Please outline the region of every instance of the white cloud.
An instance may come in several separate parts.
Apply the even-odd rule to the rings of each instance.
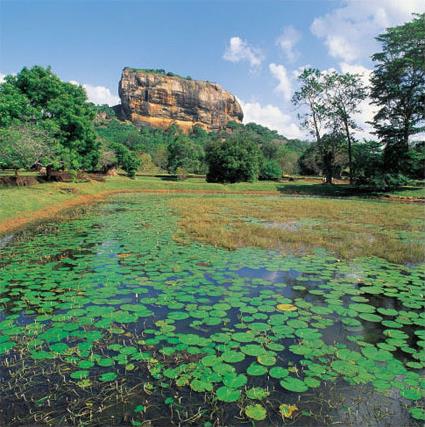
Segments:
[[[299,57],[299,53],[295,47],[301,37],[301,33],[292,26],[285,26],[282,33],[276,41],[277,44],[281,49],[285,55],[289,62],[293,62]]]
[[[244,113],[244,123],[254,122],[256,123],[277,131],[282,135],[289,138],[304,138],[305,136],[294,119],[291,115],[282,111],[279,107],[270,104],[262,105],[257,102],[246,102],[239,100]]]
[[[290,78],[286,69],[283,65],[271,63],[269,65],[269,69],[272,74],[278,81],[278,86],[274,89],[281,94],[286,101],[290,101],[292,94],[292,83]]]
[[[369,57],[378,47],[374,38],[378,34],[384,31],[387,27],[401,24],[411,19],[413,13],[425,12],[425,2],[421,0],[375,0],[371,1],[343,0],[342,6],[334,9],[328,14],[315,18],[310,28],[313,34],[324,40],[330,55],[345,62],[354,62]]]
[[[6,75],[2,73],[0,73],[0,83],[3,83],[4,81],[4,79]]]
[[[90,101],[96,104],[106,104],[112,106],[116,105],[120,103],[120,98],[117,96],[112,94],[111,90],[109,88],[102,86],[94,86],[87,84],[81,84],[75,81],[71,81],[69,82],[77,85],[81,85],[85,90],[89,101]]]
[[[246,41],[237,36],[235,36],[230,38],[229,44],[226,48],[223,57],[226,61],[235,62],[247,61],[252,68],[256,68],[260,66],[264,58],[264,56],[261,50],[252,46]]]

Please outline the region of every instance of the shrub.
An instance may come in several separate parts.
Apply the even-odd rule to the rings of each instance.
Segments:
[[[261,180],[277,180],[281,178],[282,176],[282,169],[278,161],[274,160],[264,160],[262,164],[259,176],[260,181]]]
[[[369,184],[374,190],[379,191],[389,191],[405,185],[409,182],[408,178],[401,174],[380,173],[375,175],[370,179]]]
[[[182,167],[178,167],[176,170],[176,174],[177,180],[186,180],[188,175],[186,170]]]
[[[113,144],[113,148],[116,154],[118,166],[120,166],[127,174],[130,178],[134,177],[141,163],[139,159],[134,152],[130,151],[127,147],[122,144],[115,143],[117,144]]]
[[[237,133],[233,133],[224,140],[218,140],[211,143],[207,146],[206,153],[206,158],[208,166],[207,182],[228,182],[232,183],[236,182],[247,181],[251,182],[257,180],[259,175],[261,154],[257,144],[252,139],[244,139]]]
[[[204,171],[203,166],[204,153],[202,147],[194,143],[189,137],[182,135],[176,135],[167,148],[168,153],[167,166],[169,173],[176,174],[178,169],[183,169],[190,173],[201,173]]]

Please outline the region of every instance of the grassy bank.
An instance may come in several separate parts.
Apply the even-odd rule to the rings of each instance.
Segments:
[[[133,180],[119,176],[108,178],[103,182],[55,183],[43,184],[27,187],[0,187],[0,234],[8,232],[23,226],[31,221],[40,220],[56,215],[60,210],[98,200],[110,194],[128,191],[191,192],[212,193],[240,193],[272,195],[284,194],[310,196],[340,197],[363,196],[347,185],[324,185],[309,181],[282,182],[264,182],[228,184],[227,185],[207,183],[201,178],[195,178],[184,181],[176,181],[166,177],[138,177]],[[394,197],[425,197],[425,190],[421,188],[401,189]]]

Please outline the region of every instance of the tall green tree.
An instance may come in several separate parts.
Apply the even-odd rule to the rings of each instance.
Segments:
[[[326,126],[329,116],[329,110],[327,106],[325,74],[315,68],[307,68],[297,77],[301,87],[293,94],[292,102],[296,107],[304,109],[302,113],[298,114],[302,127],[308,130],[316,138],[316,147],[320,150],[324,149],[329,144],[322,144],[322,133]],[[332,174],[326,174],[326,183],[332,183]],[[324,151],[320,153],[320,158],[324,158],[328,152]]]
[[[354,114],[359,112],[359,104],[367,97],[367,90],[359,74],[330,72],[324,75],[324,82],[326,98],[324,104],[324,114],[326,117],[328,127],[337,133],[343,132],[348,145],[348,160],[350,184],[352,184],[354,179],[352,147],[353,143],[353,130],[357,128],[357,125],[353,118]]]
[[[371,78],[373,103],[380,107],[374,118],[373,125],[376,133],[384,145],[384,165],[387,171],[394,172],[404,172],[409,149],[409,140],[411,136],[422,132],[425,128],[425,14],[415,16],[413,20],[402,25],[386,29],[385,33],[380,35],[376,38],[382,45],[382,51],[373,55],[372,59],[375,63],[374,70]]]
[[[325,88],[323,75],[318,69],[312,68],[305,68],[298,77],[300,87],[294,94],[292,98],[292,103],[297,107],[303,107],[304,111],[298,115],[302,126],[310,132],[315,138],[317,143],[320,143],[321,135],[326,119],[326,114],[324,92]]]
[[[97,165],[99,154],[99,146],[92,123],[95,116],[95,112],[91,104],[87,102],[87,95],[81,86],[61,81],[50,69],[39,66],[28,68],[24,67],[16,76],[7,76],[5,83],[0,85],[0,121],[2,125],[7,126],[13,123],[19,123],[30,122],[46,130],[60,145],[59,156],[65,167],[76,169],[92,169]]]

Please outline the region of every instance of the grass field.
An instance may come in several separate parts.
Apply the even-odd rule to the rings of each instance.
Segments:
[[[120,176],[107,178],[105,182],[94,181],[73,183],[54,183],[42,184],[26,187],[0,187],[0,234],[19,228],[32,221],[45,219],[58,214],[61,210],[101,199],[110,194],[121,192],[144,191],[201,193],[206,195],[215,193],[232,194],[244,193],[252,195],[287,195],[305,197],[313,200],[308,203],[311,209],[317,209],[317,215],[322,216],[319,206],[332,213],[334,206],[330,206],[329,202],[313,201],[318,198],[342,198],[357,199],[371,194],[356,193],[352,187],[345,184],[333,185],[325,185],[312,181],[280,182],[262,181],[253,183],[221,184],[206,183],[203,178],[193,178],[183,181],[176,181],[169,177],[138,177],[133,180]],[[405,196],[417,198],[425,197],[425,188],[416,187],[399,189],[396,193],[391,193],[391,197],[403,199]],[[422,210],[421,206],[408,207],[404,208],[384,205],[385,207],[381,209],[386,218],[399,218],[399,209],[415,212],[417,218]],[[352,222],[355,217],[344,215],[337,209],[334,216],[339,216],[338,229],[354,233],[358,231]],[[284,213],[288,202],[273,202],[269,209],[270,218],[262,219],[276,221],[274,212]],[[274,235],[279,234],[283,238],[289,237],[287,230],[261,230],[262,238],[267,240],[267,233]],[[250,243],[248,237],[255,225],[239,223],[238,227],[248,233],[245,237],[246,243]],[[293,213],[292,218],[304,218],[307,211],[300,209]],[[374,243],[376,247],[389,244],[387,240],[383,241],[378,235]],[[306,200],[300,201],[298,197],[290,204],[301,207],[306,204]],[[201,204],[198,199],[197,208],[205,205],[206,210],[212,208],[206,198]],[[235,242],[227,235],[224,246],[235,247]],[[191,221],[190,227],[185,226],[191,234],[198,234],[193,229],[197,221]],[[369,205],[358,214],[364,217],[371,208]],[[321,244],[324,237],[316,236],[315,243]],[[306,218],[316,217],[314,213],[308,213]],[[304,239],[309,239],[313,237],[310,232]],[[187,211],[187,217],[192,218],[192,213]],[[341,247],[333,241],[332,247]],[[416,254],[407,258],[417,259]],[[198,215],[200,209],[193,209]],[[203,221],[204,217],[200,216],[198,220]],[[229,217],[225,221],[234,221]],[[340,238],[336,235],[335,242]],[[330,222],[335,226],[335,220]],[[399,228],[406,227],[404,223]],[[267,246],[264,242],[260,246]]]

